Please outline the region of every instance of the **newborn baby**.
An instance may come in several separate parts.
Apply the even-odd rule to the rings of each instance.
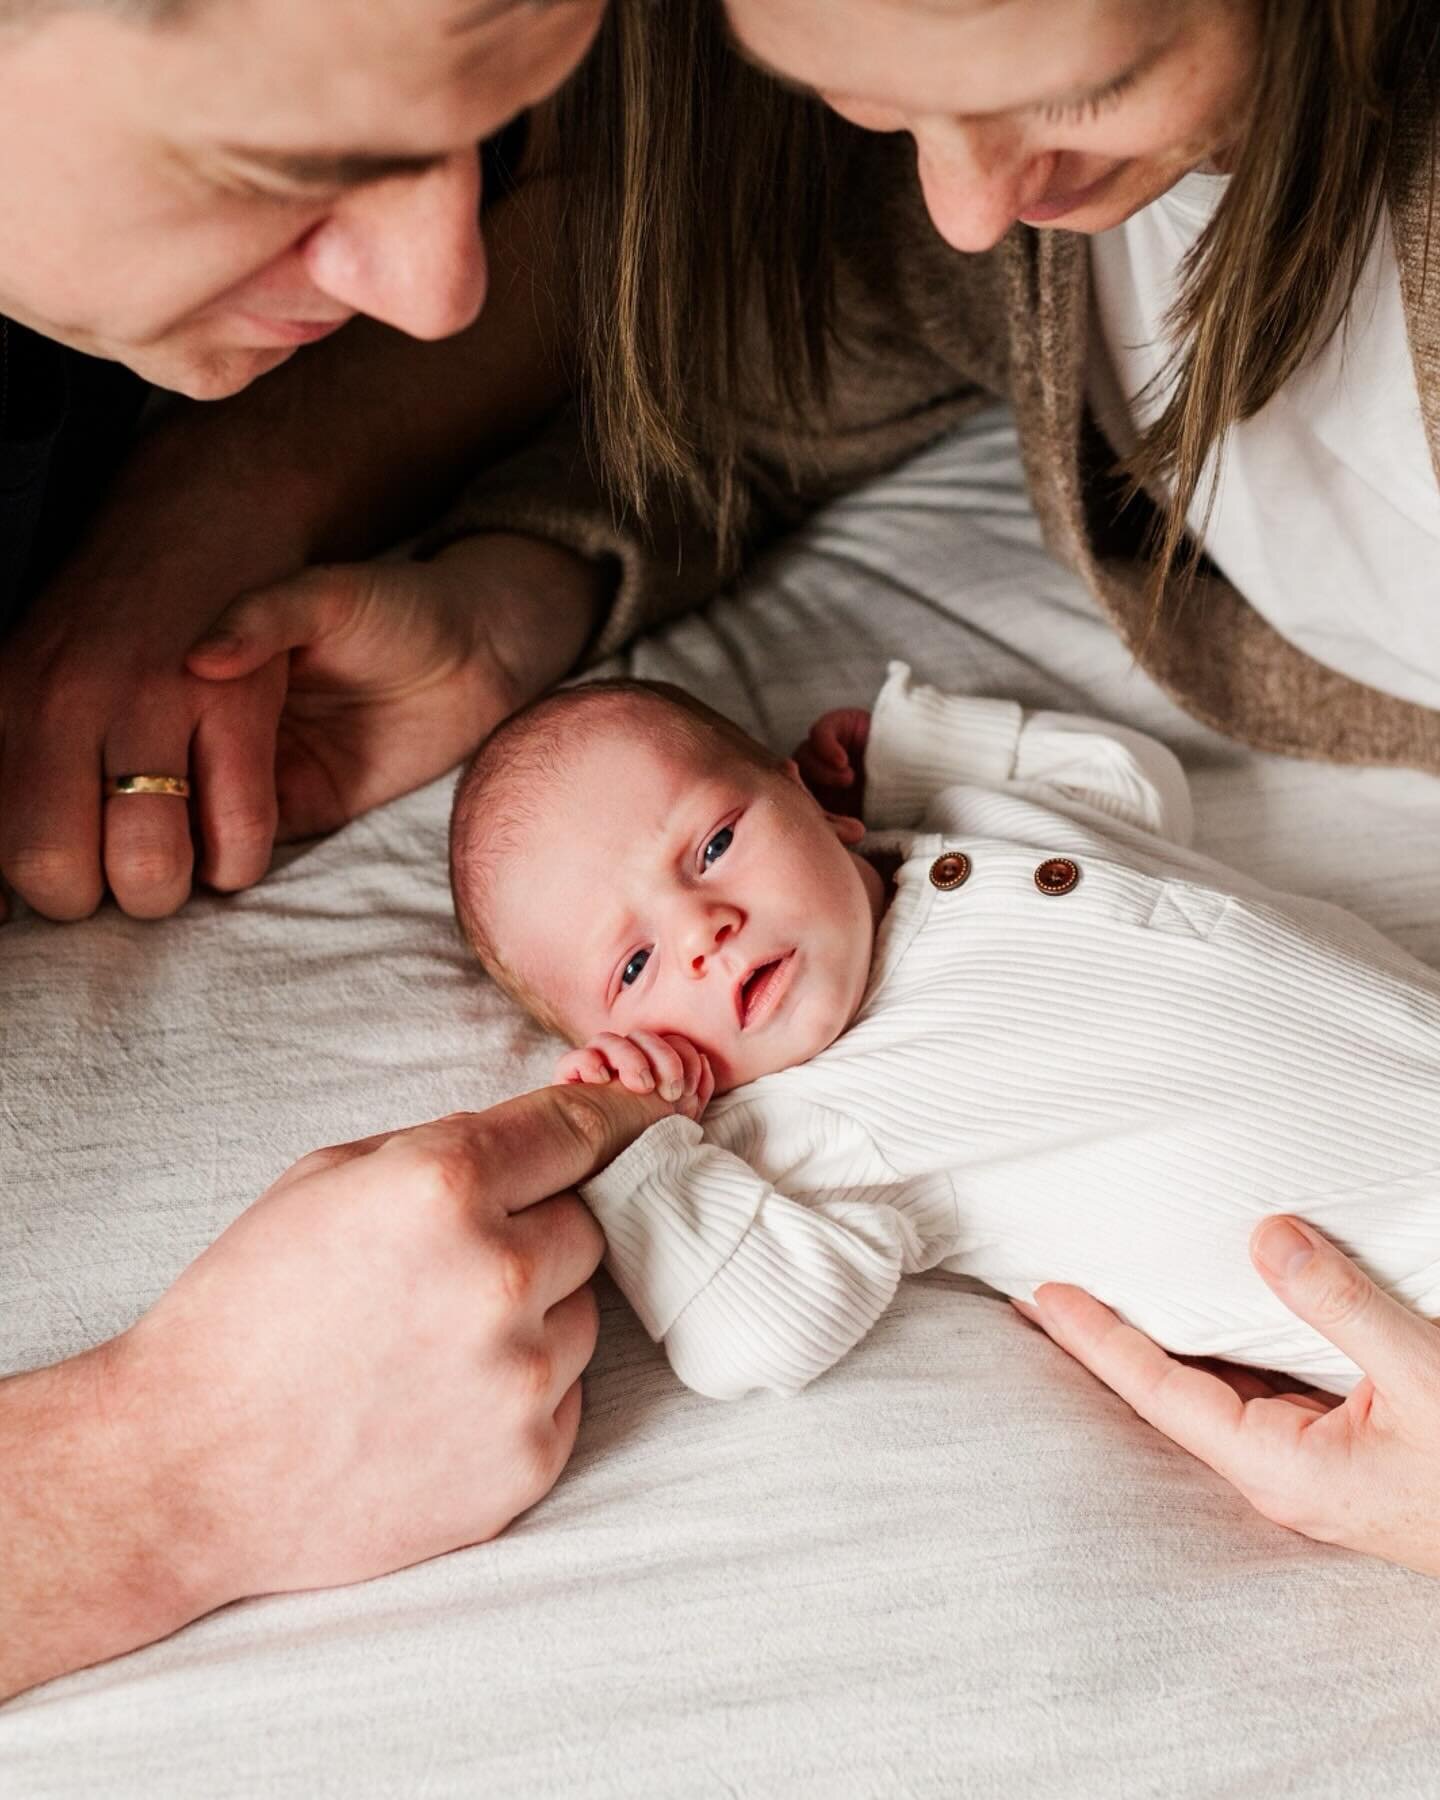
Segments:
[[[855,1345],[886,1308],[902,1275],[941,1266],[1022,1298],[1045,1280],[1081,1285],[1172,1351],[1244,1361],[1344,1393],[1359,1379],[1355,1365],[1281,1306],[1249,1266],[1247,1235],[1264,1213],[1294,1210],[1345,1247],[1388,1289],[1426,1315],[1440,1312],[1440,977],[1342,910],[1272,891],[1189,850],[1191,808],[1180,765],[1160,744],[1119,726],[928,690],[894,664],[873,712],[821,720],[809,747],[837,786],[864,784],[866,827],[815,800],[796,769],[676,690],[623,682],[564,690],[515,716],[482,749],[460,783],[452,829],[452,874],[461,926],[496,979],[575,1045],[556,1077],[685,1092],[690,1113],[661,1121],[583,1190],[606,1235],[610,1270],[683,1381],[711,1396],[801,1389]]]

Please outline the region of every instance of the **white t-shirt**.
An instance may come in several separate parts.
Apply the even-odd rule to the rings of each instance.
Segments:
[[[1383,220],[1345,324],[1257,415],[1227,433],[1218,495],[1204,539],[1206,551],[1244,596],[1281,634],[1322,663],[1371,686],[1440,709],[1440,489],[1432,465],[1408,343],[1397,262],[1388,217]],[[1091,359],[1091,399],[1121,450],[1158,414],[1164,395],[1151,386],[1169,356],[1164,323],[1178,287],[1182,262],[1223,196],[1227,177],[1195,173],[1121,225],[1091,240],[1097,339]],[[1190,518],[1198,531],[1209,486],[1208,469]]]

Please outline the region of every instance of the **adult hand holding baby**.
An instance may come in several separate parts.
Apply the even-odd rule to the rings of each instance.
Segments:
[[[1233,1370],[1228,1380],[1176,1360],[1078,1288],[1051,1284],[1037,1288],[1034,1307],[1022,1310],[1147,1421],[1233,1484],[1264,1516],[1299,1533],[1440,1576],[1440,1330],[1383,1292],[1351,1261],[1310,1227],[1286,1216],[1263,1220],[1251,1238],[1251,1260],[1279,1299],[1365,1370],[1366,1377],[1343,1402],[1288,1390],[1248,1371]]]
[[[600,1229],[572,1191],[672,1108],[617,1085],[544,1089],[499,1106],[313,1153],[294,1165],[210,1247],[127,1333],[63,1364],[0,1382],[0,1697],[151,1641],[238,1597],[360,1581],[492,1537],[549,1490],[570,1455],[581,1412],[580,1376],[594,1349],[598,1315],[588,1282],[604,1250]]]

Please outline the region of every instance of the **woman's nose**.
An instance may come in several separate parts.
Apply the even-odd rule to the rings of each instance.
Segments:
[[[917,150],[918,172],[926,207],[939,234],[956,250],[979,253],[997,243],[1021,214],[1043,194],[1054,158],[1034,155],[1026,149],[1019,126],[998,116],[992,120],[950,119],[922,122],[911,127]]]
[[[463,329],[479,314],[486,292],[486,265],[479,221],[480,179],[478,153],[471,151],[452,156],[419,174],[374,183],[346,197],[312,235],[304,248],[307,271],[318,288],[343,305],[420,339],[438,339]]]
[[[692,978],[700,978],[705,975],[715,954],[740,928],[743,922],[743,915],[738,908],[724,903],[711,903],[696,910],[686,927],[684,951],[687,967]]]

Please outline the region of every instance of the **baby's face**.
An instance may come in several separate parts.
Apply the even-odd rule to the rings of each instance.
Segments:
[[[642,718],[627,732],[603,729],[570,758],[551,791],[536,798],[522,848],[506,856],[491,912],[494,939],[513,971],[563,1020],[578,1043],[605,1031],[648,1030],[687,1037],[711,1060],[719,1092],[811,1058],[837,1037],[853,1018],[865,990],[881,898],[880,877],[840,842],[840,833],[794,774],[757,768],[723,751],[687,750],[647,741]]]

